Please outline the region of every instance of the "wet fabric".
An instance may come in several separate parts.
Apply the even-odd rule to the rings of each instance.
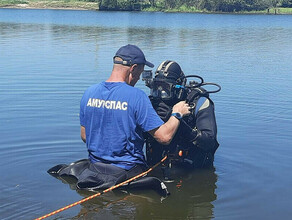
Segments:
[[[143,172],[146,170],[146,166],[137,165],[133,167],[133,168],[129,170],[125,170],[116,166],[109,164],[99,163],[101,162],[92,163],[87,159],[83,159],[70,164],[70,165],[63,164],[57,165],[47,171],[49,173],[55,176],[63,177],[67,176],[74,177],[77,181],[76,186],[80,189],[89,189],[93,190],[104,189],[111,187],[126,180]]]
[[[137,165],[132,168],[128,171],[114,165],[97,162],[98,163],[90,163],[88,168],[83,171],[80,175],[78,179],[77,186],[77,188],[82,189],[104,189],[109,188],[122,182],[128,179],[145,171],[141,166]]]
[[[107,189],[111,187],[127,180],[142,173],[146,171],[146,167],[138,165],[129,170],[128,171],[110,164],[105,164],[98,162],[93,164],[87,159],[82,159],[68,165],[64,164],[60,164],[50,168],[47,172],[57,178],[62,179],[62,181],[70,184],[74,184],[72,182],[66,181],[66,177],[73,177],[76,181],[74,183],[77,189],[88,190],[102,190]],[[146,176],[133,181],[119,188],[126,190],[135,189],[150,189],[154,190],[164,197],[169,195],[167,188],[162,181],[155,177],[150,177]]]

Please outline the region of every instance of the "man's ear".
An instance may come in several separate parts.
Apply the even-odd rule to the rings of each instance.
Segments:
[[[137,64],[133,64],[130,69],[130,72],[132,72],[136,69],[138,65]]]

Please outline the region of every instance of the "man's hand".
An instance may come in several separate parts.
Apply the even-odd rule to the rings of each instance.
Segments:
[[[157,140],[155,141],[157,141],[162,144],[167,145],[171,142],[179,126],[180,122],[180,121],[173,117],[170,117],[169,120],[162,125],[158,128],[154,129],[148,132]],[[178,113],[182,115],[180,116],[185,116],[189,114],[190,114],[189,108],[190,108],[188,104],[184,101],[182,101],[173,106],[173,113]]]
[[[86,143],[86,134],[85,127],[83,126],[81,126],[80,132],[82,141],[85,143]]]
[[[172,112],[175,113],[179,113],[183,116],[186,116],[190,114],[190,106],[185,102],[187,101],[180,101],[180,102],[174,105],[173,108]]]

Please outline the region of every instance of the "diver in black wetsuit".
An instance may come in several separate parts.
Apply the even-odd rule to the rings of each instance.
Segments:
[[[185,76],[179,65],[173,61],[163,61],[156,71],[154,79],[150,76],[143,77],[146,84],[151,90],[150,99],[154,108],[163,121],[167,121],[171,115],[173,105],[182,100],[186,100],[192,108],[191,115],[182,118],[180,115],[175,115],[181,122],[177,132],[171,143],[166,146],[161,145],[151,137],[147,135],[146,142],[147,161],[150,165],[160,161],[164,155],[168,154],[168,162],[165,167],[171,167],[171,165],[175,165],[192,168],[208,168],[213,166],[214,155],[219,145],[217,141],[217,128],[214,110],[214,104],[209,97],[209,93],[217,92],[222,88],[214,83],[205,83],[201,77],[195,75]],[[220,88],[215,91],[206,91],[202,86],[211,84]],[[187,77],[195,77],[199,78],[201,82],[190,81],[187,86]]]

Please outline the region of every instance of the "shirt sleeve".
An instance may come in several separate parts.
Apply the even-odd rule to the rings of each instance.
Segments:
[[[136,112],[135,111],[136,115],[137,122],[144,132],[147,132],[156,128],[160,127],[164,123],[161,119],[157,114],[152,105],[147,95],[142,91],[141,92],[141,97],[139,97],[137,101]]]

